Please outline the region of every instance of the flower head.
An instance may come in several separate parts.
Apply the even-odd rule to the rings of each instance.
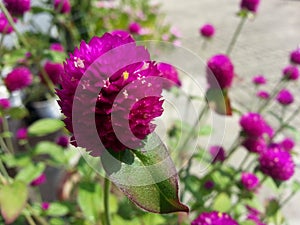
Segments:
[[[63,74],[64,70],[63,65],[60,63],[56,63],[48,61],[43,66],[45,73],[46,71],[47,75],[54,85],[58,84],[60,82],[62,74]],[[44,83],[46,83],[44,78],[41,72],[39,75],[41,79]]]
[[[131,33],[136,34],[140,34],[142,28],[140,24],[136,22],[133,22],[129,24],[128,29],[130,32]]]
[[[291,63],[296,64],[300,64],[300,48],[297,48],[297,49],[291,52],[290,55],[290,59]]]
[[[243,115],[240,120],[240,124],[243,130],[246,134],[247,136],[252,137],[259,137],[266,133],[268,133],[268,126],[266,122],[263,117],[260,114],[256,113],[250,112]]]
[[[259,161],[260,165],[260,169],[264,174],[268,175],[274,179],[282,181],[285,181],[289,179],[293,176],[295,169],[295,165],[293,161],[292,157],[289,152],[283,150],[281,146],[277,144],[271,144],[268,148],[268,150],[264,152],[260,155]]]
[[[299,77],[299,71],[297,67],[295,66],[290,65],[290,66],[285,67],[283,70],[283,74],[284,78],[286,78],[288,80],[297,80]]]
[[[286,138],[284,139],[279,143],[284,150],[289,151],[290,151],[294,148],[295,144],[294,140],[290,138]]]
[[[47,210],[49,209],[50,205],[50,203],[48,202],[42,202],[41,205],[42,210],[46,211]]]
[[[71,9],[71,5],[69,0],[55,0],[54,2],[54,6],[55,10],[59,11],[58,12],[66,14],[70,13]]]
[[[52,43],[50,46],[50,50],[60,52],[64,52],[64,48],[63,45],[62,45],[59,43]]]
[[[11,107],[11,103],[10,103],[9,99],[3,98],[1,99],[0,100],[0,110],[5,110],[10,108]]]
[[[213,163],[215,163],[219,161],[219,162],[223,162],[224,161],[226,157],[224,148],[221,146],[211,146],[210,149],[210,153],[212,157],[213,161]]]
[[[33,79],[33,77],[30,70],[28,68],[24,67],[18,67],[16,68],[8,74],[4,80],[6,86],[9,91],[11,92],[13,91],[22,89],[28,86],[32,83]]]
[[[167,79],[164,86],[165,89],[169,89],[173,86],[175,85],[177,86],[181,86],[181,81],[179,79],[178,70],[177,72],[176,68],[169,64],[165,63],[158,63],[157,67],[159,71],[163,74],[163,77]]]
[[[110,33],[115,36],[116,35],[117,35],[124,39],[131,38],[131,35],[128,31],[124,30],[115,30],[111,32]]]
[[[246,207],[248,211],[247,217],[247,221],[248,220],[255,222],[256,225],[267,225],[263,223],[261,221],[261,212],[258,210],[254,208],[249,206],[248,204]]]
[[[38,186],[46,182],[46,176],[43,172],[42,174],[33,180],[30,184],[32,186]]]
[[[204,183],[204,188],[208,190],[212,189],[215,185],[215,183],[211,180],[209,180]]]
[[[262,99],[269,99],[270,98],[270,94],[266,91],[258,91],[256,94],[256,96]]]
[[[256,13],[260,2],[260,0],[242,0],[240,5],[241,9],[244,9],[254,13]]]
[[[288,105],[292,104],[294,102],[294,98],[291,92],[286,89],[282,89],[277,95],[276,99],[280,104],[285,106]]]
[[[249,152],[260,153],[266,150],[267,145],[265,139],[262,137],[248,137],[244,140],[243,145]]]
[[[13,32],[13,28],[9,23],[7,19],[4,14],[5,13],[0,13],[0,33],[7,34],[9,34]],[[13,18],[13,21],[16,23],[18,20],[15,18]]]
[[[244,187],[248,190],[250,191],[256,189],[258,187],[259,183],[259,179],[256,175],[251,173],[243,172],[241,178],[241,182]]]
[[[24,140],[28,139],[28,132],[27,128],[21,128],[17,130],[16,137],[18,140]]]
[[[256,85],[262,85],[267,83],[267,82],[266,78],[262,75],[258,75],[254,77],[253,76],[252,82]]]
[[[191,225],[238,225],[238,223],[234,220],[228,214],[215,211],[211,212],[204,212],[199,215],[195,220],[191,222]]]
[[[30,10],[31,1],[29,0],[3,0],[4,3],[8,11],[13,15],[19,16],[24,14],[26,12]]]
[[[234,76],[234,67],[229,57],[225,55],[221,54],[214,56],[208,60],[207,67],[207,78],[208,82],[211,87],[225,89],[230,87],[232,83]]]
[[[207,24],[203,25],[200,29],[200,32],[202,36],[206,38],[210,38],[214,36],[215,32],[215,29],[213,25],[209,24]]]
[[[62,146],[60,147],[67,148],[69,145],[69,138],[67,136],[61,135],[63,136],[58,137],[57,141],[56,139],[56,144]]]

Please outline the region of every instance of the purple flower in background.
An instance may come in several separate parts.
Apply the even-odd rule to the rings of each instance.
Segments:
[[[251,137],[249,137],[244,140],[243,145],[249,152],[260,153],[266,150],[267,145],[266,142],[263,137],[259,137],[255,138]]]
[[[263,223],[261,221],[261,212],[258,210],[254,208],[249,206],[248,204],[246,207],[248,211],[247,217],[247,221],[248,220],[255,222],[256,225],[267,225]]]
[[[285,151],[280,145],[276,144],[271,144],[268,148],[268,150],[264,152],[260,155],[259,161],[260,165],[260,169],[264,174],[268,175],[274,179],[282,181],[285,181],[289,179],[293,176],[295,169],[295,165],[293,161],[292,157],[289,152]]]
[[[240,120],[240,124],[243,130],[248,136],[253,137],[259,137],[263,135],[264,133],[268,133],[268,126],[266,122],[263,117],[260,114],[256,113],[250,112],[243,115]]]
[[[0,100],[0,110],[3,109],[1,110],[5,110],[11,107],[11,103],[10,103],[9,99],[3,98],[1,99]]]
[[[8,11],[13,15],[19,16],[24,14],[26,12],[30,10],[31,1],[29,0],[3,0],[4,3]]]
[[[136,34],[140,34],[142,28],[140,24],[136,22],[133,22],[129,24],[128,29],[130,33]]]
[[[213,37],[215,33],[215,29],[213,25],[209,24],[207,24],[203,25],[200,29],[200,32],[203,37],[209,38]]]
[[[244,187],[248,190],[251,191],[257,188],[259,184],[259,179],[255,174],[251,173],[243,172],[241,178],[241,182]]]
[[[241,9],[244,9],[250,11],[254,13],[256,13],[260,2],[260,0],[242,0],[240,4]]]
[[[168,90],[173,86],[175,85],[180,87],[181,86],[181,82],[179,79],[178,70],[177,72],[176,68],[169,64],[165,63],[158,63],[157,66],[158,70],[163,74],[163,77],[167,79],[164,85],[164,88]]]
[[[22,89],[28,86],[32,83],[33,79],[33,77],[30,70],[26,67],[18,67],[12,70],[6,77],[4,80],[4,82],[8,90],[11,92],[13,91]]]
[[[270,98],[270,94],[266,91],[258,91],[256,94],[256,96],[262,99],[269,99]]]
[[[55,0],[54,2],[54,6],[55,10],[59,11],[58,12],[66,14],[70,13],[71,9],[71,5],[69,0]]]
[[[17,130],[16,134],[16,138],[19,140],[24,140],[28,139],[28,132],[27,128],[21,128]]]
[[[208,190],[212,189],[215,185],[215,183],[211,180],[209,180],[204,183],[204,188]]]
[[[299,71],[297,67],[295,66],[290,65],[290,66],[285,67],[283,70],[283,74],[284,78],[286,78],[288,80],[297,80],[299,77]]]
[[[285,106],[288,105],[292,104],[294,102],[294,98],[291,92],[286,89],[282,89],[277,95],[276,99],[280,104]]]
[[[5,13],[0,13],[0,33],[7,34],[9,34],[13,32],[13,28],[9,23],[7,19],[4,14]],[[13,21],[16,23],[18,20],[15,18],[13,18]]]
[[[267,82],[266,78],[262,75],[258,75],[254,77],[253,76],[252,82],[256,85],[262,85],[267,83]]]
[[[291,63],[298,64],[300,64],[300,47],[290,53],[290,59]]]
[[[42,210],[46,211],[47,210],[49,209],[50,205],[50,203],[48,202],[42,202],[41,205]]]
[[[225,55],[221,54],[212,57],[208,60],[207,67],[207,79],[210,86],[210,87],[217,88],[225,89],[231,87],[232,82],[234,77],[234,67],[229,57]]]
[[[191,222],[191,225],[238,225],[238,223],[233,219],[228,214],[215,211],[211,212],[204,212],[199,215],[196,219]]]
[[[279,143],[284,150],[289,151],[290,151],[294,148],[295,144],[294,140],[290,138],[286,138],[284,139]]]
[[[62,146],[60,147],[67,148],[69,145],[69,137],[67,136],[63,136],[65,135],[58,137],[57,141],[56,139],[56,144]]]
[[[50,50],[60,52],[64,52],[64,48],[63,45],[62,45],[59,43],[52,43],[50,46]]]
[[[42,174],[33,180],[30,184],[32,186],[38,186],[46,182],[46,176],[43,172]]]
[[[210,153],[212,157],[213,161],[213,163],[219,162],[223,162],[224,161],[226,157],[225,155],[225,151],[223,147],[221,146],[211,146],[210,149]]]
[[[47,74],[49,78],[53,83],[55,85],[59,83],[60,83],[62,74],[63,74],[64,70],[63,65],[60,63],[56,63],[48,61],[44,64],[44,69]],[[43,83],[47,83],[46,82],[42,74],[43,73],[39,73],[40,77]]]

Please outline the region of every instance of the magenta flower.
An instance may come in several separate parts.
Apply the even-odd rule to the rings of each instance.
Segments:
[[[267,144],[266,146],[266,142],[263,137],[259,137],[255,138],[251,137],[249,137],[244,140],[243,145],[249,152],[258,153],[260,153],[266,150]]]
[[[30,184],[32,186],[37,186],[41,185],[46,182],[46,176],[43,172],[42,174],[33,180]]]
[[[7,19],[4,14],[5,13],[0,13],[0,33],[5,34],[9,34],[13,32],[13,28],[9,23]],[[15,18],[13,18],[13,21],[16,23],[18,20]]]
[[[136,34],[140,34],[142,28],[140,24],[136,22],[133,22],[129,24],[128,29],[130,33]]]
[[[217,88],[225,89],[230,87],[232,83],[234,76],[234,67],[229,57],[225,55],[221,54],[214,56],[208,60],[207,67],[207,79],[210,86],[210,87]]]
[[[50,205],[50,203],[48,202],[42,202],[41,205],[42,210],[46,211],[47,210],[49,209]]]
[[[80,133],[72,138],[72,144],[77,145],[80,139],[79,145],[89,150],[93,156],[100,155],[105,148],[117,152],[127,149],[137,149],[143,145],[142,140],[156,128],[152,123],[153,119],[161,115],[163,111],[161,98],[162,86],[161,82],[158,78],[163,77],[154,62],[149,61],[149,54],[144,47],[136,46],[131,37],[125,38],[107,33],[100,37],[93,37],[89,43],[81,42],[80,48],[75,50],[66,61],[64,65],[65,72],[61,80],[62,90],[57,91],[60,99],[59,103],[66,117],[65,121],[67,129],[72,133],[73,131],[73,121],[74,114],[82,119],[76,121],[76,126],[80,126]],[[135,63],[123,67],[122,63],[125,60],[134,60]],[[96,126],[98,138],[95,134],[90,128]],[[80,105],[77,111],[73,111],[74,104],[76,106]],[[99,137],[101,141],[102,146],[99,146]],[[121,70],[117,66],[121,63]],[[112,52],[118,52],[114,56]],[[139,62],[135,62],[138,56]],[[82,92],[77,91],[83,88]],[[114,71],[115,66],[118,70]],[[141,58],[146,61],[140,61]],[[75,99],[74,96],[77,90]]]
[[[295,165],[293,161],[292,157],[289,152],[285,151],[281,146],[276,144],[271,144],[273,145],[270,145],[267,151],[263,152],[260,156],[259,161],[260,165],[260,169],[264,174],[268,175],[274,179],[282,181],[285,181],[289,179],[293,176],[295,169]]]
[[[211,180],[209,180],[204,183],[204,188],[208,190],[212,189],[215,185],[215,183]]]
[[[181,86],[181,82],[179,78],[178,72],[176,69],[176,68],[169,64],[165,63],[158,63],[157,66],[158,70],[162,73],[164,78],[166,78],[166,82],[164,84],[164,88],[168,90],[173,86],[175,85],[180,87]]]
[[[56,63],[48,61],[44,64],[44,66],[43,67],[49,78],[53,83],[55,85],[59,83],[60,83],[61,77],[64,71],[63,65],[60,63]],[[39,75],[43,83],[46,83],[42,74],[40,73]]]
[[[29,0],[3,0],[4,3],[8,11],[13,15],[20,16],[22,15],[26,12],[30,10],[31,1]]]
[[[62,146],[60,147],[67,148],[69,145],[69,137],[63,135],[63,136],[58,137],[57,141],[56,139],[56,144]]]
[[[268,134],[270,128],[264,119],[261,115],[257,113],[250,112],[243,115],[240,120],[240,124],[243,130],[246,134],[247,135],[251,137],[259,137],[266,133]]]
[[[247,221],[248,220],[255,222],[256,225],[267,225],[261,222],[261,212],[254,208],[247,205],[246,207],[248,211],[247,217]]]
[[[27,128],[21,128],[17,130],[16,137],[18,140],[24,140],[28,139],[28,132]]]
[[[260,0],[242,0],[240,4],[241,9],[247,10],[251,12],[256,13],[260,2]]]
[[[290,55],[290,59],[291,63],[296,64],[300,64],[300,48],[297,48],[297,49],[291,52]]]
[[[299,71],[297,67],[295,66],[290,65],[290,66],[285,67],[283,70],[283,75],[285,79],[290,80],[297,80],[299,77]]]
[[[117,36],[115,35],[119,36],[124,39],[131,38],[132,38],[130,33],[128,31],[122,30],[115,30],[111,32],[110,32],[113,36]],[[133,38],[132,41],[134,41]]]
[[[71,5],[69,0],[55,0],[54,2],[54,6],[55,10],[61,13],[66,14],[70,13],[71,9]]]
[[[215,211],[211,212],[204,212],[199,215],[195,220],[191,222],[191,225],[238,225],[238,223],[234,220],[228,214]]]
[[[269,99],[270,98],[270,94],[266,91],[258,91],[256,94],[256,96],[262,99]]]
[[[294,140],[290,138],[286,138],[284,139],[279,143],[281,147],[285,150],[289,152],[294,148],[295,144]]]
[[[50,46],[50,50],[60,52],[64,52],[64,48],[63,45],[62,45],[59,43],[52,43]]]
[[[18,67],[12,70],[6,77],[4,80],[4,82],[8,90],[11,92],[13,91],[22,89],[28,86],[32,83],[33,79],[33,77],[30,70],[26,67]]]
[[[252,82],[256,85],[262,85],[267,83],[267,82],[266,78],[262,75],[258,75],[254,77],[253,76]]]
[[[291,92],[286,89],[282,89],[277,95],[276,99],[280,104],[285,106],[288,105],[292,104],[294,102],[294,98]]]
[[[219,162],[223,162],[224,161],[226,157],[224,148],[221,146],[211,146],[210,149],[210,153],[212,157],[213,161],[213,163]]]
[[[245,172],[243,172],[241,178],[241,182],[244,187],[248,190],[250,191],[255,190],[258,186],[260,182],[258,177],[254,174]]]
[[[5,110],[10,108],[11,107],[11,103],[10,103],[9,99],[3,98],[1,99],[0,100],[0,110]]]
[[[202,36],[206,38],[210,38],[214,36],[215,32],[215,29],[213,25],[209,24],[207,24],[203,25],[200,29],[200,32]]]

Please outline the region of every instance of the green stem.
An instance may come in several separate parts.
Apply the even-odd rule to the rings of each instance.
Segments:
[[[36,225],[36,224],[30,215],[25,215],[25,217],[27,221],[29,224],[30,225]]]
[[[294,194],[296,194],[296,192],[292,192],[287,198],[280,203],[280,208],[281,208],[285,205],[293,198]]]
[[[240,164],[238,168],[238,171],[241,171],[243,167],[244,164],[246,163],[250,156],[250,152],[248,152],[246,156],[244,158]]]
[[[247,17],[242,17],[241,20],[236,29],[229,45],[226,51],[226,54],[229,55],[230,55],[234,47],[239,36],[246,21]]]
[[[3,129],[4,133],[9,133],[10,131],[8,121],[6,117],[7,116],[3,116],[2,125],[3,125]],[[7,142],[7,146],[9,150],[9,152],[10,152],[14,153],[14,149],[11,137],[7,137],[6,139],[5,137],[6,144]]]
[[[4,140],[0,135],[0,145],[1,147],[6,153],[11,154],[11,153]]]
[[[3,175],[7,181],[8,182],[10,182],[10,179],[9,174],[8,174],[6,169],[1,159],[0,161],[0,170],[2,175],[3,173]]]
[[[111,225],[110,219],[109,204],[110,185],[110,180],[107,178],[105,178],[104,185],[104,213],[105,221],[105,225]]]

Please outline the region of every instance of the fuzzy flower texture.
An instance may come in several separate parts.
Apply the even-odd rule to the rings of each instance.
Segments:
[[[238,225],[238,223],[234,220],[228,214],[215,211],[211,212],[204,212],[199,215],[194,221],[192,221],[191,225]]]
[[[130,36],[125,37],[117,34],[106,33],[101,37],[93,37],[89,43],[82,42],[79,49],[75,49],[74,53],[67,60],[64,65],[64,73],[62,76],[62,89],[57,92],[60,99],[59,103],[66,118],[65,123],[68,130],[72,133],[74,132],[74,122],[77,128],[80,127],[80,132],[73,135],[72,140],[72,144],[86,148],[94,156],[100,156],[104,149],[111,151],[118,152],[128,149],[135,149],[143,146],[142,141],[155,129],[155,125],[152,123],[153,119],[160,116],[163,112],[161,96],[162,90],[165,85],[166,80],[171,79],[169,74],[166,78],[158,68],[157,64],[151,61],[148,51],[143,47],[138,47]],[[97,134],[89,128],[96,126]],[[74,105],[79,106],[77,110],[72,109]],[[177,77],[172,83],[178,83]],[[74,111],[79,120],[74,118]],[[125,67],[122,62],[126,59]],[[133,61],[127,63],[128,59]],[[82,89],[82,91],[75,90]]]
[[[18,16],[22,15],[26,12],[30,10],[31,2],[30,0],[3,0],[4,3],[9,12],[13,15]]]

